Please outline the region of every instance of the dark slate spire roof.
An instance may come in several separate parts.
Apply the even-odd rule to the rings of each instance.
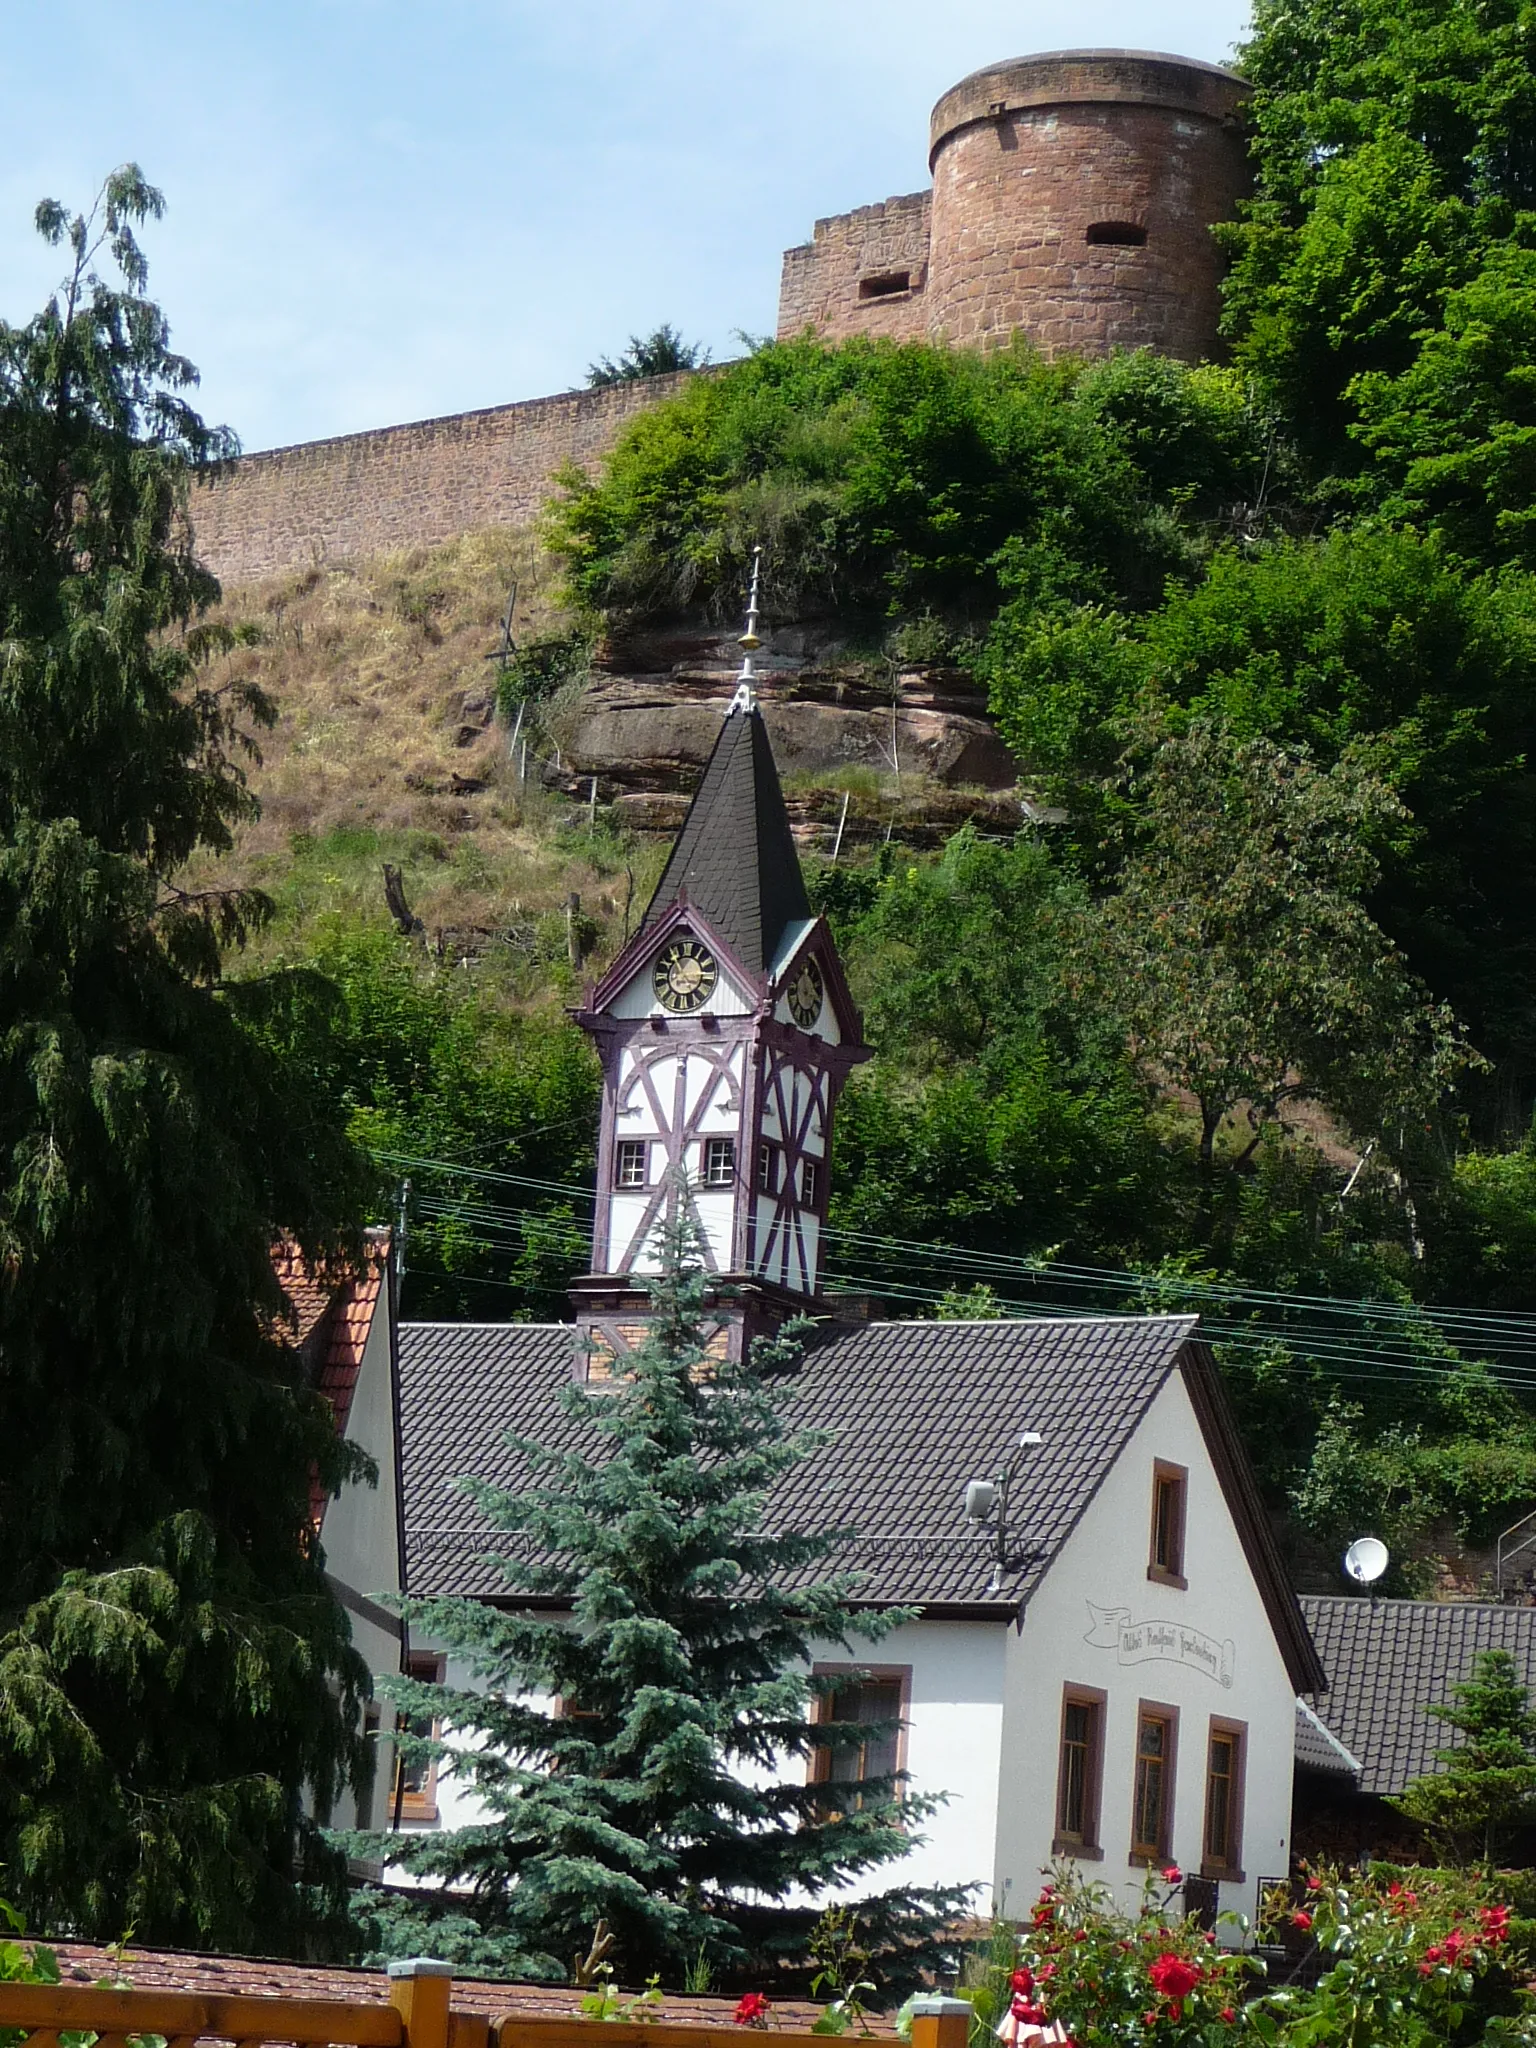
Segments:
[[[760,711],[733,709],[726,719],[641,928],[653,923],[683,894],[746,967],[761,973],[772,963],[787,927],[811,915],[769,739]]]

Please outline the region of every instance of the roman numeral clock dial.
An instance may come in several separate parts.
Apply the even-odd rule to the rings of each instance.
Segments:
[[[653,970],[653,988],[660,1005],[672,1014],[688,1015],[700,1010],[714,990],[718,980],[718,965],[712,953],[699,942],[684,936],[668,945],[657,958]]]

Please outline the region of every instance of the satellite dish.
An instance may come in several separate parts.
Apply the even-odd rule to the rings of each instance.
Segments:
[[[1389,1553],[1386,1545],[1375,1536],[1363,1536],[1350,1545],[1343,1558],[1343,1568],[1348,1577],[1361,1586],[1373,1585],[1384,1575],[1389,1561]]]

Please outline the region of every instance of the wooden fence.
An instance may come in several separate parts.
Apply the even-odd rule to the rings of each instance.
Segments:
[[[207,2041],[247,2048],[289,2043],[294,2048],[744,2048],[757,2036],[752,2028],[659,2021],[602,2022],[587,2018],[490,2018],[454,2009],[448,1966],[420,1960],[391,1966],[391,2003],[68,1985],[0,1983],[0,2031],[17,2030],[30,2048],[61,2048],[61,2035],[95,2037],[95,2048],[125,2048],[158,2036],[171,2048],[196,2048]],[[912,2030],[912,2048],[966,2048],[970,2007],[950,1998],[920,1999]],[[769,2027],[780,2048],[828,2048],[828,2037]]]

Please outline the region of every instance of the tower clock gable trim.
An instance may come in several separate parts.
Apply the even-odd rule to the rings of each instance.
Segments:
[[[863,1046],[863,1019],[852,999],[839,956],[825,917],[819,915],[787,930],[779,952],[770,969],[768,992],[775,1007],[782,1002],[788,1015],[780,1020],[814,1033],[817,1015],[808,1013],[803,991],[796,989],[804,966],[808,963],[814,968],[814,979],[821,983],[822,999],[829,1006],[836,1025],[836,1043],[849,1049],[858,1060],[870,1057],[869,1050]]]

